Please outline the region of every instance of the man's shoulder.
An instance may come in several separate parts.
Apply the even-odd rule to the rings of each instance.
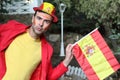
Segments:
[[[20,23],[16,20],[10,20],[8,21],[6,22],[8,23]]]
[[[49,49],[53,49],[52,45],[51,44],[46,38],[44,35],[41,37],[42,44],[43,46],[46,45]]]
[[[10,20],[5,23],[1,24],[0,23],[0,27],[11,27],[18,26],[22,26],[26,27],[28,26],[18,21],[14,20]]]
[[[22,23],[15,20],[9,20],[9,21],[5,23],[0,25],[0,29],[1,33],[6,31],[9,32],[7,31],[11,31],[16,30],[14,31],[21,30],[25,30],[29,27],[28,26]]]

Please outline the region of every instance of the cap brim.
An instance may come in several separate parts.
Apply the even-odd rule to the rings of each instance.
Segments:
[[[53,18],[53,22],[57,22],[58,20],[58,18],[54,15],[52,15]]]
[[[40,10],[39,7],[34,7],[33,9],[34,11],[39,10]]]

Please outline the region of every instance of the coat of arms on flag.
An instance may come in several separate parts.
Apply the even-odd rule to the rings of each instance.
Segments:
[[[120,67],[120,65],[115,57],[113,53],[110,49],[109,47],[99,32],[97,28],[96,29],[92,31],[77,42],[74,45],[73,49],[74,55],[77,61],[83,70],[86,75],[88,79],[89,80],[102,80],[104,79],[113,73],[117,71]]]

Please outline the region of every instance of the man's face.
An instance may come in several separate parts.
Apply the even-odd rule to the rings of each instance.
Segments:
[[[35,16],[33,16],[32,21],[32,29],[34,34],[39,36],[40,35],[46,31],[46,29],[47,31],[50,26],[52,22],[52,16],[49,15],[45,13],[41,12],[37,12]]]

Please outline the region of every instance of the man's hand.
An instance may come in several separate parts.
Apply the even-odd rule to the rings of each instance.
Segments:
[[[63,59],[63,64],[67,67],[69,63],[70,63],[73,58],[72,48],[73,48],[72,44],[68,44],[66,48],[66,55],[64,61]]]

